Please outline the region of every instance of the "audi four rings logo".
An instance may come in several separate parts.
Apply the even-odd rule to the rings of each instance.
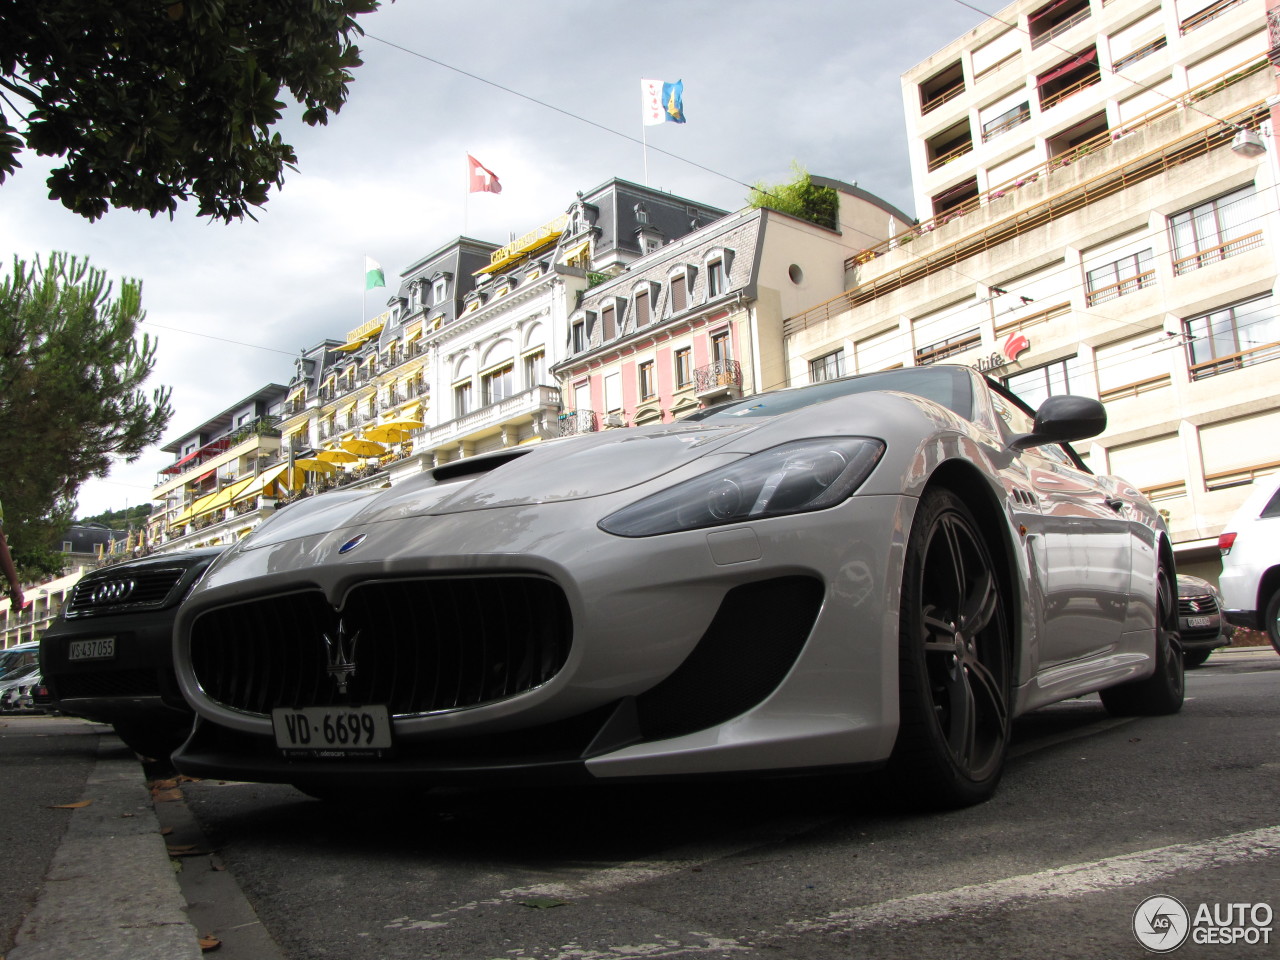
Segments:
[[[89,601],[94,604],[110,604],[123,602],[131,595],[136,586],[136,581],[132,579],[107,581],[94,588]]]

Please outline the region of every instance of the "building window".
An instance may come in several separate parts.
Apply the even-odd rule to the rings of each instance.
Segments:
[[[708,299],[713,299],[722,295],[727,287],[724,260],[717,260],[708,264]]]
[[[647,290],[637,292],[634,297],[635,313],[635,324],[637,329],[641,328],[648,325],[650,321],[649,300],[649,294]]]
[[[441,277],[434,282],[432,290],[432,300],[433,304],[438,305],[444,302],[446,298],[448,286],[448,281]]]
[[[917,366],[927,365],[968,350],[979,345],[981,340],[979,331],[976,329],[915,349],[915,362]]]
[[[1155,272],[1152,265],[1153,250],[1149,248],[1086,272],[1086,304],[1091,307],[1153,285],[1155,281]]]
[[[1023,102],[982,124],[982,138],[984,142],[988,141],[1030,120],[1029,102]]]
[[[691,349],[686,347],[675,351],[675,378],[677,388],[684,388],[689,386],[692,382]]]
[[[722,363],[731,359],[731,350],[729,332],[725,330],[712,335],[711,340],[712,360],[716,363]]]
[[[672,277],[670,281],[671,292],[672,312],[677,313],[685,311],[688,305],[687,298],[687,281],[685,275],[681,274]]]
[[[1079,359],[1075,356],[1008,376],[1003,381],[1007,388],[1034,410],[1049,396],[1084,392],[1085,379]]]
[[[502,401],[513,394],[514,372],[512,364],[507,364],[502,367],[481,375],[482,399],[483,405],[488,405]]]
[[[545,355],[542,350],[524,357],[525,380],[526,385],[530,388],[543,384],[546,379]]]
[[[472,408],[472,385],[470,381],[455,385],[454,390],[454,399],[455,417],[459,417],[464,416],[470,412]]]
[[[571,352],[575,354],[582,352],[586,349],[586,326],[584,320],[580,320],[573,323],[571,329]]]
[[[612,305],[604,306],[601,312],[602,332],[603,341],[606,342],[613,340],[616,336],[616,308]]]
[[[622,410],[623,402],[620,374],[615,372],[605,375],[603,379],[605,406],[606,412],[614,412]]]
[[[809,378],[811,383],[829,380],[844,376],[844,352],[841,348],[814,359],[809,362]]]
[[[653,398],[656,394],[653,360],[640,363],[638,369],[640,399],[645,400]]]
[[[1276,313],[1273,295],[1269,295],[1237,304],[1184,321],[1185,332],[1189,339],[1188,348],[1192,379],[1198,380],[1280,357],[1280,318]]]
[[[1254,187],[1250,185],[1170,217],[1175,275],[1180,275],[1257,247],[1262,243],[1262,230],[1249,228],[1254,224]]]

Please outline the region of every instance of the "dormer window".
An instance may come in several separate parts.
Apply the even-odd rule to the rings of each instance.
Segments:
[[[434,281],[432,289],[432,303],[437,305],[443,302],[446,298],[448,290],[448,282],[447,278],[441,277]]]

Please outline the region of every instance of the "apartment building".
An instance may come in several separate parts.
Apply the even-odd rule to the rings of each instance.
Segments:
[[[825,226],[769,209],[746,208],[723,217],[673,243],[657,247],[618,276],[590,289],[569,316],[569,357],[552,369],[564,388],[564,432],[571,433],[668,421],[701,406],[783,385],[788,377],[782,354],[782,319],[815,299],[833,296],[843,289],[842,261],[870,243],[910,228],[909,215],[855,185],[813,176],[813,184],[834,191],[838,201],[836,223]],[[842,373],[836,364],[829,374]]]
[[[844,293],[788,318],[783,335],[791,383],[816,380],[837,355],[849,373],[942,361],[969,364],[1003,380],[1033,405],[1051,393],[1077,393],[1103,399],[1110,418],[1105,434],[1078,447],[1094,471],[1120,474],[1143,489],[1167,519],[1183,571],[1217,575],[1216,536],[1257,477],[1280,469],[1280,395],[1272,360],[1280,360],[1280,324],[1273,296],[1278,271],[1277,152],[1269,115],[1278,92],[1262,0],[1059,2],[1017,2],[905,75],[904,86],[920,223],[914,230],[849,258]]]

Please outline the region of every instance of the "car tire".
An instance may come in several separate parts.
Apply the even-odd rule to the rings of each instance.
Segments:
[[[128,747],[141,756],[158,760],[168,760],[170,756],[185,740],[190,732],[189,728],[166,725],[118,722],[112,725],[116,735]]]
[[[1267,635],[1275,651],[1280,654],[1280,590],[1276,590],[1271,596],[1266,606],[1264,627]]]
[[[1156,583],[1155,671],[1148,677],[1104,689],[1100,693],[1104,707],[1115,716],[1165,715],[1176,713],[1181,709],[1185,693],[1184,659],[1177,627],[1178,619],[1174,581],[1162,559],[1157,566]]]
[[[935,487],[922,496],[907,544],[902,587],[899,634],[899,732],[886,771],[898,800],[919,808],[963,807],[989,799],[1000,780],[1010,737],[1010,700],[1012,665],[1009,619],[1004,588],[989,548],[970,509],[951,491]]]
[[[1211,651],[1184,651],[1183,658],[1184,669],[1194,669],[1203,665],[1207,661]]]

